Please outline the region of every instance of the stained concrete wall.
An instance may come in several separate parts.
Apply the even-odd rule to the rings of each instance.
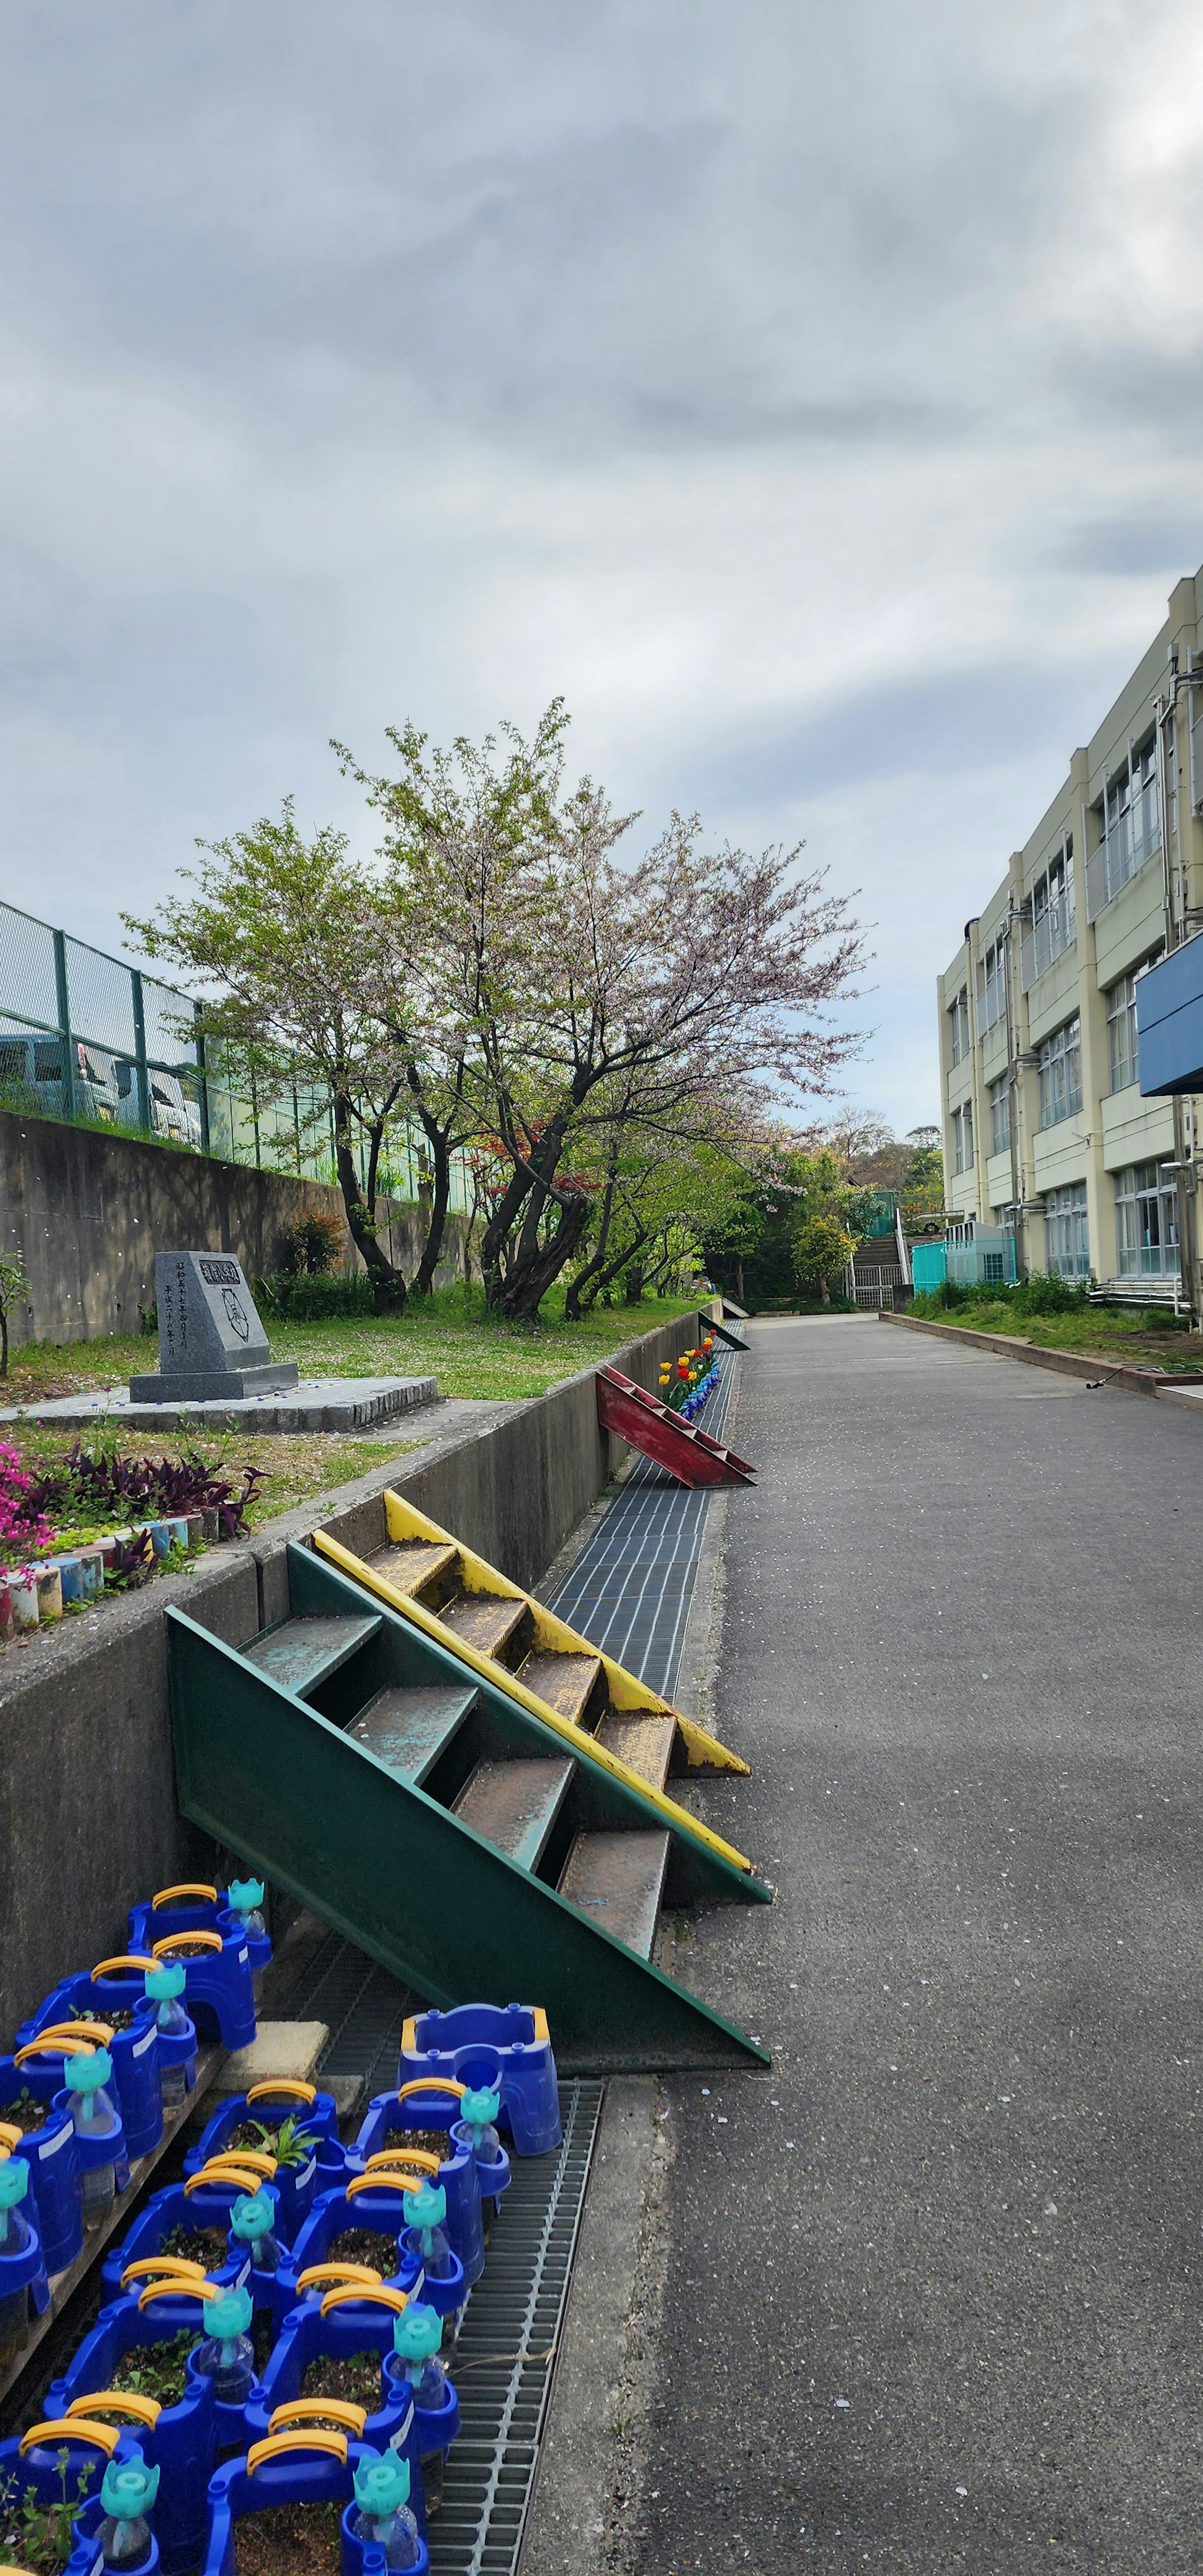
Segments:
[[[250,1278],[277,1270],[283,1232],[308,1208],[344,1218],[338,1188],[15,1112],[0,1111],[0,1250],[21,1255],[31,1284],[28,1305],[10,1319],[11,1341],[88,1339],[138,1330],[138,1306],[153,1304],[155,1250],[207,1248],[232,1252]],[[385,1204],[386,1249],[405,1274],[413,1273],[420,1258],[424,1229],[420,1215]],[[453,1217],[437,1283],[446,1284],[462,1274],[465,1223]],[[347,1237],[347,1268],[364,1267]]]
[[[381,1545],[385,1534],[383,1492],[389,1484],[525,1586],[542,1572],[623,1459],[626,1448],[598,1429],[591,1369],[533,1401],[507,1404],[447,1404],[406,1422],[406,1431],[430,1428],[431,1444],[412,1460],[403,1456],[314,1506],[289,1514],[246,1541],[223,1547],[194,1567],[0,1654],[0,2048],[58,1978],[125,1947],[127,1908],[161,1885],[218,1872],[214,1846],[179,1815],[176,1805],[163,1611],[171,1601],[228,1643],[241,1643],[287,1609],[286,1545],[322,1526],[359,1554]],[[617,1366],[651,1389],[661,1361],[694,1343],[698,1320],[692,1312],[651,1332],[615,1355]]]

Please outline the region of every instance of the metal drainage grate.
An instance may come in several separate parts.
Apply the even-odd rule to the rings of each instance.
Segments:
[[[443,2505],[430,2531],[432,2576],[513,2576],[521,2542],[603,2095],[602,2083],[582,2081],[560,2086],[563,2141],[557,2155],[513,2162],[513,2176],[489,2245],[484,2274],[469,2296],[451,2368],[461,2409],[461,2432],[447,2455]]]

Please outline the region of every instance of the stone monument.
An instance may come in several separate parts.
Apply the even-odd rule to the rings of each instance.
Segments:
[[[298,1386],[297,1362],[273,1362],[268,1341],[238,1260],[227,1254],[183,1250],[155,1255],[160,1372],[130,1380],[130,1404],[236,1401]]]

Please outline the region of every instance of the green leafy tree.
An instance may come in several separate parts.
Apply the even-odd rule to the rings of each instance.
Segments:
[[[0,1377],[8,1375],[10,1317],[18,1305],[26,1300],[29,1294],[29,1280],[20,1256],[0,1255]]]
[[[824,1304],[830,1303],[832,1281],[844,1271],[852,1259],[856,1238],[835,1210],[804,1204],[791,1232],[791,1246],[795,1276],[801,1288],[818,1291]]]

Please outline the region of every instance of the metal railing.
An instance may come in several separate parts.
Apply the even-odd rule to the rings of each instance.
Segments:
[[[1063,898],[1048,908],[1021,942],[1021,988],[1025,993],[1040,975],[1076,940],[1076,917],[1072,900]]]
[[[201,1007],[194,998],[6,903],[0,903],[0,1108],[128,1134],[174,1148],[327,1183],[336,1181],[331,1101],[327,1089],[307,1083],[265,1084],[252,1060],[228,1044],[204,1036]],[[400,1122],[389,1138],[378,1185],[386,1196],[411,1201],[419,1199],[425,1175],[419,1140]],[[453,1157],[451,1205],[462,1213],[472,1205],[471,1178],[464,1157]]]

